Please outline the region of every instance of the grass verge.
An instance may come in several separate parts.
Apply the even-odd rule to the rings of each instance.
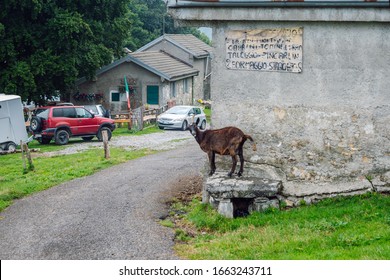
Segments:
[[[14,199],[18,199],[30,194],[47,189],[51,187],[70,180],[92,174],[102,169],[153,153],[155,152],[147,149],[133,151],[127,151],[123,149],[111,147],[110,151],[112,156],[109,160],[104,159],[104,153],[102,149],[92,149],[75,154],[63,155],[50,157],[36,156],[32,159],[36,170],[23,174],[21,154],[11,154],[0,158],[0,211],[10,205]],[[52,150],[49,144],[48,149]]]
[[[41,191],[70,180],[81,177],[90,175],[102,169],[150,154],[156,152],[148,149],[132,151],[128,151],[124,149],[112,147],[110,148],[111,158],[107,160],[104,157],[103,147],[101,148],[90,149],[76,154],[72,154],[49,157],[40,156],[41,153],[61,150],[71,145],[83,142],[81,139],[75,138],[70,140],[69,144],[65,146],[56,145],[53,143],[46,145],[41,145],[35,140],[29,143],[29,148],[39,148],[41,152],[33,153],[33,157],[34,171],[24,174],[22,158],[20,153],[4,155],[0,157],[0,212],[11,204],[14,199],[18,199],[36,192]],[[160,132],[155,126],[146,128],[142,131],[130,131],[126,128],[119,128],[114,130],[113,137],[120,135],[130,135],[134,136]]]
[[[175,218],[177,243],[175,249],[183,259],[246,260],[264,259],[281,260],[386,260],[390,259],[390,196],[381,195],[373,193],[359,196],[327,199],[316,204],[288,210],[271,209],[262,213],[254,213],[245,218],[228,219],[220,215],[208,205],[201,204],[199,197],[188,204],[176,202],[172,205],[172,212]]]

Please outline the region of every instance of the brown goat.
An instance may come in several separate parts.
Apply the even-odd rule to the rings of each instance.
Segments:
[[[211,170],[209,174],[210,176],[214,174],[216,169],[215,162],[215,154],[226,155],[231,155],[233,164],[232,163],[231,171],[227,174],[230,178],[235,171],[237,163],[237,154],[240,159],[240,169],[238,173],[237,172],[238,177],[242,176],[243,170],[244,161],[243,152],[243,146],[246,140],[248,139],[253,142],[253,150],[256,151],[256,146],[252,137],[243,133],[239,128],[233,127],[227,127],[219,129],[211,130],[200,130],[194,122],[187,128],[195,138],[199,145],[202,150],[208,154],[209,162]]]

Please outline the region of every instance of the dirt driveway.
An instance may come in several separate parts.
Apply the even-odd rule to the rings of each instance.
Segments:
[[[167,210],[164,202],[170,194],[171,188],[180,180],[199,175],[206,159],[205,155],[191,136],[186,140],[179,140],[183,137],[188,137],[188,132],[184,135],[176,131],[165,136],[166,141],[158,140],[163,150],[174,142],[174,149],[130,161],[101,171],[93,175],[68,182],[31,196],[19,200],[0,214],[0,259],[142,259],[178,259],[172,250],[174,234],[171,229],[161,226],[158,221],[160,217],[165,215]],[[145,143],[153,143],[156,134],[151,134],[137,140]],[[113,139],[111,145],[125,141],[124,139]],[[175,132],[179,133],[175,135],[176,140],[166,140],[173,136]]]

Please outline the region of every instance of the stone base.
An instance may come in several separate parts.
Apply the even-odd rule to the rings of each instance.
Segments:
[[[263,211],[268,208],[271,207],[279,208],[280,203],[278,197],[282,190],[282,185],[281,181],[271,180],[253,177],[249,178],[248,177],[244,178],[243,177],[233,178],[226,177],[226,173],[218,172],[206,180],[202,198],[204,203],[210,203],[213,207],[217,209],[220,214],[226,217],[231,218],[248,215],[254,211]]]
[[[378,183],[374,180],[371,182],[364,178],[359,178],[355,181],[341,182],[299,182],[268,179],[257,177],[253,174],[247,173],[242,177],[235,177],[231,178],[226,176],[227,171],[219,171],[212,176],[206,178],[203,191],[202,198],[203,203],[210,203],[222,215],[230,218],[247,215],[255,211],[263,211],[269,207],[280,208],[280,204],[284,207],[296,207],[303,204],[310,204],[315,203],[323,199],[339,196],[347,196],[363,194],[369,192],[390,193],[390,183],[383,183],[384,179]],[[389,173],[386,174],[390,177]]]

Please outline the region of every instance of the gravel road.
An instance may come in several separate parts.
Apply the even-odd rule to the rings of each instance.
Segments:
[[[174,233],[171,229],[161,226],[158,221],[167,211],[165,201],[170,189],[178,180],[200,173],[206,159],[205,155],[188,132],[172,131],[135,137],[114,137],[110,143],[111,146],[125,146],[133,149],[145,147],[166,150],[159,153],[134,160],[101,171],[93,175],[68,182],[17,201],[0,214],[0,259],[139,259],[178,259],[172,250]],[[102,143],[80,143],[63,151],[70,153]]]
[[[193,138],[189,131],[165,130],[160,133],[154,133],[145,135],[135,136],[117,136],[113,137],[109,143],[109,147],[120,147],[124,148],[128,150],[133,150],[145,148],[148,148],[161,151],[166,150],[170,150],[183,145],[191,143],[193,144],[194,142]],[[90,142],[81,142],[76,145],[69,145],[64,149],[60,151],[48,152],[42,154],[48,156],[58,155],[63,154],[75,153],[91,148],[98,147],[102,147],[102,143],[98,141],[95,137],[94,140]]]

